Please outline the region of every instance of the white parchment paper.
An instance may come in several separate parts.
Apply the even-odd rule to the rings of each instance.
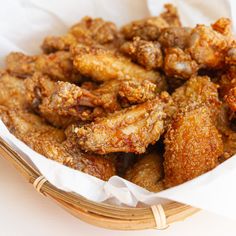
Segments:
[[[71,0],[17,0],[5,1],[1,0],[0,17],[0,64],[4,66],[4,58],[6,54],[12,51],[22,51],[28,54],[38,53],[40,44],[45,36],[65,33],[68,27],[78,21],[84,16],[87,15],[94,17],[103,17],[104,19],[113,21],[120,25],[132,20],[158,14],[162,11],[164,2],[173,2],[178,8],[184,25],[188,25],[193,26],[197,23],[203,23],[208,24],[223,16],[231,18],[236,26],[236,18],[233,17],[236,12],[235,2],[228,0],[181,0],[177,1],[153,0]],[[165,199],[174,200],[217,213],[236,220],[236,158],[233,157],[211,171],[193,180],[176,187],[157,193],[152,193],[125,180],[117,176],[112,177],[107,183],[94,177],[69,168],[53,161],[49,160],[35,152],[22,142],[9,133],[4,124],[0,120],[0,136],[29,161],[33,163],[46,178],[50,182],[60,189],[77,193],[91,200],[99,202],[107,201],[116,204],[124,204],[135,207],[138,202],[149,204],[155,204]]]

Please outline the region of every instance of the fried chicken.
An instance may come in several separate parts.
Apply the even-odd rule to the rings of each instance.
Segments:
[[[189,40],[191,29],[192,28],[184,27],[167,27],[169,28],[165,28],[162,30],[158,39],[158,41],[161,45],[161,47],[165,49],[170,48],[179,48],[183,50],[188,47]]]
[[[110,47],[115,47],[119,45],[122,41],[122,35],[118,31],[115,24],[111,22],[102,20],[101,18],[93,18],[86,16],[78,23],[71,27],[66,35],[60,36],[50,36],[45,38],[43,43],[42,48],[45,53],[51,53],[57,51],[68,51],[71,45],[78,43],[90,44],[94,42],[103,45]]]
[[[16,76],[26,78],[24,77],[32,76],[36,72],[40,72],[44,74],[49,76],[51,79],[56,80],[75,82],[81,81],[81,76],[78,71],[74,69],[72,59],[70,53],[61,51],[46,55],[28,56],[22,53],[14,52],[16,53],[11,53],[7,56],[6,61],[6,67],[7,71]]]
[[[164,63],[164,70],[167,76],[171,77],[175,77],[183,79],[188,79],[193,75],[197,73],[198,68],[198,64],[193,60],[189,54],[185,53],[182,49],[178,48],[168,48],[170,49],[166,49]]]
[[[135,62],[143,66],[147,69],[154,69],[159,68],[162,66],[163,62],[163,57],[160,45],[157,41],[149,41],[143,40],[138,37],[136,37],[132,39],[134,40],[132,41],[128,41],[123,44],[120,49],[124,54],[130,57]]]
[[[40,117],[36,115],[23,110],[15,109],[9,110],[9,108],[1,105],[0,110],[0,116],[9,129],[16,137],[20,139],[24,142],[30,147],[41,154],[52,160],[56,161],[74,169],[79,170],[104,180],[108,180],[111,176],[115,175],[115,171],[114,164],[110,161],[102,157],[97,155],[80,152],[79,149],[75,151],[70,148],[70,140],[66,140],[66,138],[63,131],[46,124]]]
[[[159,73],[154,71],[147,71],[142,67],[136,64],[131,62],[129,58],[123,56],[114,51],[112,51],[97,45],[91,46],[86,46],[81,44],[77,44],[76,47],[72,47],[72,54],[74,58],[74,66],[84,75],[90,77],[94,80],[103,82],[114,79],[119,79],[123,80],[127,79],[148,80],[155,83],[162,79]]]
[[[186,112],[181,112],[175,117],[167,131],[164,142],[165,143],[164,164],[164,168],[165,176],[164,181],[165,187],[172,187],[194,178],[216,167],[218,163],[218,158],[223,152],[223,145],[221,136],[211,120],[210,113],[206,107],[203,106],[189,111],[186,107]]]
[[[225,64],[225,58],[229,49],[231,48],[232,41],[230,36],[222,34],[222,31],[215,26],[222,20],[218,20],[218,23],[216,23],[212,26],[213,28],[203,25],[198,25],[192,30],[189,41],[189,46],[188,51],[193,59],[199,64],[201,68],[212,68],[216,69],[223,68]]]
[[[155,151],[152,152],[144,155],[140,157],[138,161],[130,168],[129,168],[124,177],[131,182],[132,182],[152,192],[158,192],[162,190],[163,190],[163,184],[161,180],[162,180],[163,176],[163,166],[162,159],[159,154]]]
[[[86,151],[91,151],[96,153],[103,154],[114,152],[144,153],[149,144],[154,144],[160,137],[160,136],[164,131],[164,119],[166,115],[163,110],[164,104],[160,98],[157,97],[152,100],[146,102],[139,105],[136,105],[108,115],[105,117],[96,119],[95,121],[90,124],[80,127],[74,129],[74,131],[78,136],[79,140],[78,145]]]
[[[157,40],[160,35],[162,29],[166,28],[171,26],[178,27],[181,25],[177,11],[175,7],[174,8],[171,4],[167,4],[163,7],[165,7],[165,12],[164,12],[159,16],[154,17],[150,17],[145,19],[134,21],[122,27],[121,31],[124,35],[126,39],[131,40],[135,37],[140,37],[141,39],[153,41],[151,40]]]

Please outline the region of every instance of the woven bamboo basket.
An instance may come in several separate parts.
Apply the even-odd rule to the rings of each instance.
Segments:
[[[80,195],[66,192],[58,189],[47,181],[42,181],[43,179],[39,172],[28,163],[5,142],[0,137],[0,156],[11,162],[22,175],[26,178],[28,182],[34,185],[36,189],[40,191],[44,196],[49,197],[67,211],[76,217],[90,224],[105,228],[117,230],[138,230],[155,228],[158,229],[164,229],[174,222],[181,221],[199,211],[199,209],[183,204],[175,202],[170,202],[162,205],[140,208],[132,208],[115,206],[102,203],[98,203],[88,200]]]

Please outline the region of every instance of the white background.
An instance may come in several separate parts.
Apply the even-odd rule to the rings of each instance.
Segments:
[[[184,221],[174,224],[164,231],[151,230],[126,232],[122,231],[112,231],[95,227],[80,221],[67,213],[53,202],[37,193],[30,184],[28,184],[18,172],[4,159],[0,156],[0,236],[68,236],[90,236],[94,235],[99,236],[151,236],[157,235],[162,236],[178,235],[185,236],[197,236],[201,235],[214,236],[230,236],[236,235],[236,222],[224,218],[204,211],[198,213]]]

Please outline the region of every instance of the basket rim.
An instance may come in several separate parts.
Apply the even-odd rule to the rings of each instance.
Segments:
[[[137,207],[139,208],[112,205],[105,203],[98,203],[88,199],[76,193],[63,191],[59,189],[47,181],[42,185],[41,191],[45,196],[49,197],[72,214],[81,219],[87,222],[104,228],[125,230],[136,229],[149,229],[158,227],[156,224],[155,218],[152,211],[151,206]],[[0,137],[0,156],[3,157],[12,163],[21,174],[27,179],[29,183],[33,184],[37,178],[41,176],[39,172],[23,158],[22,159],[21,155],[11,148],[11,146]],[[181,221],[199,211],[200,209],[184,204],[172,201],[162,204],[166,217],[167,223],[168,225],[178,221]],[[95,217],[99,219],[100,222],[91,220]],[[132,224],[137,226],[133,229]]]

